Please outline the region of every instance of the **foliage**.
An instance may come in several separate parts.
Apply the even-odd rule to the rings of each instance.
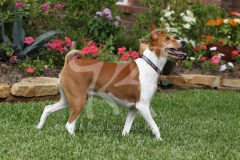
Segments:
[[[103,11],[99,11],[93,16],[95,17],[91,17],[88,22],[88,31],[90,35],[88,36],[96,42],[99,43],[99,42],[104,43],[110,36],[114,36],[113,37],[119,33],[123,28],[123,26],[121,24],[121,18],[113,13],[111,11],[109,8],[105,8]]]
[[[232,17],[223,19],[224,18],[219,18],[215,20],[211,19],[206,23],[207,29],[205,34],[209,36],[206,39],[206,43],[220,42],[224,44],[222,45],[227,45],[225,44],[232,46],[230,45],[240,46],[240,13],[239,13],[235,11],[231,13],[232,15]]]
[[[234,50],[232,53],[232,56],[235,61],[236,59],[236,61],[240,66],[240,54],[238,50]]]
[[[210,61],[205,61],[202,65],[203,70],[211,72],[213,72],[217,70],[218,66],[217,64]]]

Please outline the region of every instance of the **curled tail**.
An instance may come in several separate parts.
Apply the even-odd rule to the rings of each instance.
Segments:
[[[78,57],[83,58],[84,56],[81,51],[77,50],[73,50],[69,52],[68,52],[65,58],[65,64],[64,65],[68,64],[69,62],[73,57],[73,56],[77,55]]]

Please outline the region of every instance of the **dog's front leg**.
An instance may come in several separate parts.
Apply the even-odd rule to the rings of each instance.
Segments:
[[[122,134],[124,136],[127,134],[129,134],[132,124],[137,112],[137,109],[135,108],[130,108],[128,112],[126,120]]]
[[[159,129],[152,117],[150,112],[149,107],[150,103],[142,103],[141,101],[137,103],[136,106],[136,107],[139,112],[143,117],[151,129],[153,134],[154,134],[157,140],[162,140]]]

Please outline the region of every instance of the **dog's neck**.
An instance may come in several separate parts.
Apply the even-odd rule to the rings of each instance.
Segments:
[[[167,61],[167,57],[160,57],[162,56],[158,57],[154,52],[154,51],[149,50],[149,48],[147,48],[143,53],[144,57],[145,56],[155,65],[161,70],[162,70],[164,66]]]

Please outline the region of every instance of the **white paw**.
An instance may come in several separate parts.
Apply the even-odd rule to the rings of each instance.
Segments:
[[[34,127],[37,129],[42,129],[44,127],[38,124]]]
[[[125,136],[129,134],[127,131],[123,131],[122,134],[122,136]]]

